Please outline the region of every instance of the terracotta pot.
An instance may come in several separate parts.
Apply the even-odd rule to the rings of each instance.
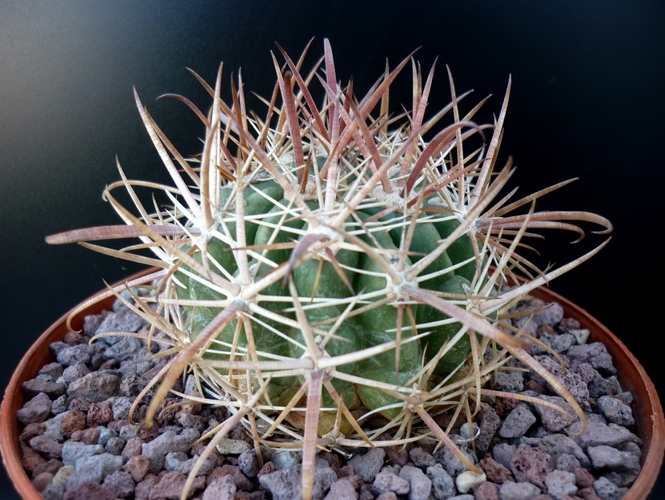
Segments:
[[[531,294],[547,302],[556,301],[563,307],[566,317],[577,319],[582,327],[590,330],[590,341],[603,343],[611,355],[618,370],[618,377],[623,389],[631,391],[635,399],[634,407],[640,410],[634,412],[639,435],[643,441],[642,471],[623,500],[641,500],[647,497],[657,479],[662,464],[665,447],[665,421],[662,407],[655,388],[642,366],[617,337],[587,312],[550,290],[541,288]],[[42,498],[21,465],[20,430],[16,415],[25,402],[25,397],[22,391],[22,383],[35,377],[43,366],[55,360],[48,346],[53,342],[62,340],[67,331],[66,322],[69,312],[50,327],[28,351],[15,371],[5,393],[0,416],[0,448],[4,464],[16,489],[24,500],[38,500]],[[115,298],[111,297],[79,313],[73,322],[73,328],[82,329],[84,316],[97,313],[110,308]],[[154,270],[150,269],[129,278],[134,279]]]

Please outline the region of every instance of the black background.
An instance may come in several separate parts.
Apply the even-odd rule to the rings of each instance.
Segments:
[[[270,52],[278,41],[295,59],[311,37],[316,36],[309,65],[321,54],[323,37],[331,39],[339,79],[346,81],[353,74],[355,91],[362,95],[382,72],[387,57],[393,67],[414,49],[426,72],[439,55],[429,115],[451,100],[444,65],[449,64],[459,91],[475,89],[463,110],[492,93],[482,118],[490,121],[498,113],[509,73],[514,81],[500,163],[512,156],[518,169],[511,183],[523,194],[578,175],[580,179],[538,206],[597,211],[615,224],[612,241],[595,259],[554,282],[552,288],[581,305],[607,325],[637,355],[659,389],[665,387],[657,339],[662,335],[662,193],[665,164],[665,2],[653,1],[431,1],[285,2],[251,1],[186,2],[65,0],[5,2],[0,6],[0,257],[0,386],[5,387],[18,360],[40,333],[67,310],[104,286],[138,269],[76,246],[50,247],[43,242],[46,235],[72,228],[118,222],[100,195],[104,185],[117,180],[116,154],[130,178],[167,180],[134,106],[132,91],[134,85],[153,116],[185,156],[198,152],[202,130],[194,116],[180,102],[154,99],[167,91],[187,95],[204,110],[210,102],[186,66],[212,81],[220,61],[225,60],[225,81],[241,67],[246,89],[268,96],[275,78]],[[582,245],[568,246],[569,237],[552,239],[552,247],[543,253],[543,262],[561,262],[602,242],[604,238],[590,233]],[[17,498],[3,472],[0,498]],[[665,481],[661,478],[649,499],[665,498]],[[406,93],[410,88],[409,68],[398,83]]]

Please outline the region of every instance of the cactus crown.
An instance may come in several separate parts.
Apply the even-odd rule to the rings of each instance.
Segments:
[[[135,296],[130,306],[167,337],[173,357],[148,388],[158,385],[147,416],[149,423],[174,382],[185,372],[197,375],[202,402],[226,406],[229,416],[213,434],[200,464],[232,427],[242,421],[251,432],[258,452],[260,445],[303,448],[303,498],[311,496],[316,449],[404,444],[433,435],[476,471],[435,420],[446,410],[471,416],[479,411],[481,395],[492,392],[483,386],[512,355],[544,376],[583,418],[581,409],[566,389],[525,351],[528,336],[503,321],[503,314],[527,293],[590,258],[606,243],[563,267],[543,272],[517,252],[536,228],[558,228],[584,234],[577,222],[600,224],[603,234],[612,230],[607,219],[585,212],[536,212],[534,202],[566,181],[516,201],[498,196],[512,174],[511,163],[495,169],[510,90],[510,80],[498,118],[493,125],[478,125],[472,121],[485,99],[464,114],[449,71],[452,103],[426,120],[434,66],[425,79],[411,56],[381,76],[362,99],[355,97],[351,87],[338,84],[331,47],[326,39],[323,57],[309,74],[301,73],[304,55],[295,63],[282,49],[283,65],[273,56],[278,81],[263,118],[247,111],[242,79],[232,80],[232,103],[221,99],[222,68],[213,88],[196,75],[214,100],[207,116],[181,96],[205,125],[205,145],[199,157],[185,160],[163,134],[136,95],[136,102],[147,131],[174,182],[174,187],[128,180],[118,164],[122,180],[107,187],[104,194],[126,225],[78,230],[48,237],[49,243],[139,237],[142,244],[117,250],[83,244],[108,254],[161,268],[141,281],[159,280],[152,298]],[[389,87],[410,61],[413,75],[413,108],[395,117],[389,113]],[[146,186],[165,194],[172,202],[151,213],[140,201],[134,189]],[[138,213],[121,206],[112,193],[118,188],[126,188]],[[322,87],[326,98],[319,108],[309,90],[314,84]],[[446,115],[452,115],[452,124],[439,125]],[[510,215],[521,206],[526,213]]]

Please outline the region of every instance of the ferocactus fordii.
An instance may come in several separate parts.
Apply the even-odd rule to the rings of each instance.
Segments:
[[[250,429],[258,453],[261,445],[303,449],[303,498],[311,498],[316,450],[406,444],[432,435],[453,451],[470,470],[478,472],[435,420],[444,411],[470,418],[480,410],[482,394],[511,397],[483,387],[511,356],[542,375],[585,420],[582,410],[567,390],[525,351],[529,336],[506,323],[503,314],[525,294],[587,260],[605,244],[557,270],[541,271],[517,251],[537,228],[559,228],[584,234],[577,222],[596,223],[607,233],[612,225],[605,218],[585,212],[536,212],[535,200],[566,182],[515,201],[501,192],[512,174],[511,164],[495,169],[511,84],[494,125],[478,125],[472,121],[484,101],[463,114],[450,77],[452,103],[426,119],[434,67],[423,82],[420,68],[411,57],[381,76],[361,99],[338,83],[330,44],[325,40],[323,57],[309,74],[301,74],[304,56],[294,63],[282,50],[283,67],[273,55],[278,81],[263,118],[247,109],[241,76],[231,82],[231,102],[221,99],[221,67],[213,88],[197,76],[214,100],[207,116],[186,99],[205,127],[204,149],[197,158],[185,160],[162,133],[136,95],[137,106],[151,138],[175,186],[128,180],[120,169],[122,179],[103,192],[126,225],[86,229],[50,236],[49,243],[139,237],[142,244],[117,250],[84,244],[115,256],[161,268],[142,279],[143,284],[159,281],[151,298],[134,295],[128,305],[168,337],[173,357],[143,394],[160,381],[146,417],[148,426],[174,382],[185,373],[195,373],[202,395],[197,401],[227,407],[228,419],[204,437],[210,441],[189,479],[189,486],[206,457],[238,422]],[[388,96],[392,82],[411,60],[413,79],[413,108],[391,115]],[[152,211],[142,204],[134,188],[148,186],[171,200]],[[134,213],[120,204],[112,192],[124,186],[135,205]],[[309,90],[316,85],[326,96],[319,108]],[[514,271],[528,278],[515,287]],[[453,122],[444,127],[439,123],[450,114]]]

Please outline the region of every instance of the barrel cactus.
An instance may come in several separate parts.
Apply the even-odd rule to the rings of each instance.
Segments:
[[[185,160],[157,126],[136,94],[136,102],[143,122],[175,185],[171,186],[128,180],[120,168],[122,180],[107,187],[104,195],[126,224],[73,231],[49,237],[51,243],[139,237],[142,244],[118,250],[86,245],[112,255],[160,268],[140,281],[159,283],[152,298],[135,295],[129,305],[169,338],[173,357],[148,388],[156,389],[146,419],[148,425],[176,380],[187,373],[195,373],[202,392],[197,401],[227,407],[229,418],[214,431],[198,466],[238,422],[250,431],[258,454],[261,445],[303,449],[303,498],[311,498],[316,449],[346,449],[404,444],[433,436],[459,456],[470,470],[480,472],[457,448],[436,418],[446,411],[471,417],[479,411],[482,394],[504,395],[484,386],[512,355],[546,378],[583,419],[583,413],[569,392],[525,351],[529,337],[504,321],[506,311],[529,292],[588,259],[607,242],[565,266],[543,272],[519,252],[537,228],[558,228],[584,234],[578,222],[598,224],[602,233],[612,230],[609,221],[587,212],[536,212],[534,201],[565,182],[516,201],[502,192],[513,171],[510,160],[502,169],[495,167],[510,90],[510,80],[497,120],[489,126],[472,121],[484,101],[464,113],[449,73],[452,102],[426,119],[434,66],[425,79],[411,56],[383,74],[361,99],[338,82],[331,47],[326,39],[323,57],[310,73],[301,73],[305,54],[295,62],[281,49],[282,63],[273,55],[278,80],[263,117],[247,109],[241,75],[231,81],[231,101],[221,99],[222,67],[213,87],[196,75],[212,97],[212,108],[206,115],[184,97],[174,96],[192,108],[205,127],[204,148],[198,156]],[[410,64],[413,77],[412,108],[407,111],[390,109],[389,91],[394,79]],[[152,214],[135,192],[146,185],[169,199]],[[125,188],[136,207],[133,213],[114,197],[115,188]],[[323,97],[320,107],[314,102],[314,86]]]

